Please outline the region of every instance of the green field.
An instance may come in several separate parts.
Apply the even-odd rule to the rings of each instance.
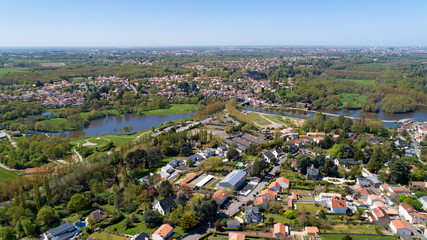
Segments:
[[[248,114],[248,117],[254,122],[260,125],[268,125],[272,123],[268,121],[262,117],[257,113],[253,112],[252,112]]]
[[[263,114],[263,116],[276,123],[281,124],[286,124],[286,121],[283,116],[277,115]]]
[[[327,229],[326,232],[339,233],[350,233],[369,234],[377,234],[375,230],[376,226],[377,225],[367,224],[358,225],[346,224],[333,224],[331,229]]]
[[[340,103],[341,107],[350,109],[354,109],[361,108],[362,104],[365,100],[366,96],[364,95],[352,93],[347,93],[343,94],[340,94]]]
[[[142,134],[147,134],[151,133],[151,130],[143,130],[145,131],[134,132],[136,133],[124,134],[116,134],[100,135],[87,137],[75,138],[70,140],[71,144],[77,145],[81,145],[87,142],[85,141],[87,140],[90,142],[98,144],[102,144],[102,145],[108,142],[108,141],[112,141],[115,146],[121,145],[120,144],[135,140],[136,138]]]
[[[8,68],[0,68],[0,74],[14,73],[17,72],[26,72],[29,70],[26,68],[10,67],[6,67]]]
[[[175,114],[191,112],[191,111],[195,110],[196,105],[194,104],[171,104],[171,106],[170,108],[162,109],[158,109],[146,111],[141,112],[144,114],[151,115],[160,115]]]
[[[375,80],[371,80],[357,79],[340,79],[343,80],[353,82],[359,84],[363,84],[373,86],[375,86]]]
[[[368,240],[366,239],[373,240],[392,240],[396,239],[394,237],[376,236],[371,236],[353,235],[349,235],[351,236],[353,240]],[[341,235],[323,234],[318,235],[320,236],[322,240],[340,240],[345,236],[346,236],[345,234]]]
[[[269,219],[270,218],[274,218],[275,220],[275,222],[279,222],[284,224],[291,225],[293,222],[294,221],[282,215],[276,214],[272,214],[268,213],[264,215],[265,217],[265,223],[267,223]]]
[[[102,240],[106,239],[115,240],[127,240],[128,238],[120,236],[113,234],[108,233],[104,231],[100,232],[96,232],[90,235],[89,237],[94,239],[97,240]]]
[[[0,168],[0,182],[2,182],[7,179],[17,178],[15,177],[17,177],[19,173],[23,173],[25,171],[17,171],[11,172],[13,171],[8,171],[2,168]]]
[[[302,212],[305,211],[305,212],[318,213],[316,212],[322,209],[326,212],[328,211],[319,205],[319,207],[317,207],[313,204],[309,203],[296,203],[296,209],[297,209]]]

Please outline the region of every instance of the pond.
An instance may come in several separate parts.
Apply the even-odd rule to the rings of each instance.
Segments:
[[[178,121],[185,118],[189,117],[195,114],[195,112],[191,112],[187,113],[176,114],[160,115],[147,115],[127,114],[123,115],[109,116],[91,121],[88,126],[77,130],[67,131],[52,134],[66,134],[68,137],[73,138],[90,136],[110,134],[116,134],[123,133],[123,127],[128,126],[132,126],[132,130],[128,132],[133,132],[150,129],[150,128],[159,126],[170,121]]]

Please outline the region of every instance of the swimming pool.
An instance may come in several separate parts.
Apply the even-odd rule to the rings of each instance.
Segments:
[[[74,223],[75,227],[79,228],[83,228],[86,227],[86,222],[82,221],[78,221]]]

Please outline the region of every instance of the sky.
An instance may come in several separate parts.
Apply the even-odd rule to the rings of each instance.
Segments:
[[[138,0],[17,0],[0,0],[0,47],[136,47],[159,46],[316,46],[427,46],[427,0],[342,0],[338,1],[318,0],[241,0],[169,0],[154,0],[150,1]]]

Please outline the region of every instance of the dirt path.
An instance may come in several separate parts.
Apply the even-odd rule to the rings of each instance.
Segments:
[[[10,168],[7,166],[1,163],[0,162],[0,167],[6,170],[11,171],[19,171],[16,169]]]
[[[275,122],[274,122],[271,120],[265,117],[263,114],[259,113],[257,114],[262,117],[264,119],[270,122],[272,124],[268,125],[267,126],[275,128],[278,128],[285,125],[286,126],[285,124],[279,124]]]
[[[83,158],[82,157],[75,148],[74,151],[77,157],[80,162],[83,162]]]

